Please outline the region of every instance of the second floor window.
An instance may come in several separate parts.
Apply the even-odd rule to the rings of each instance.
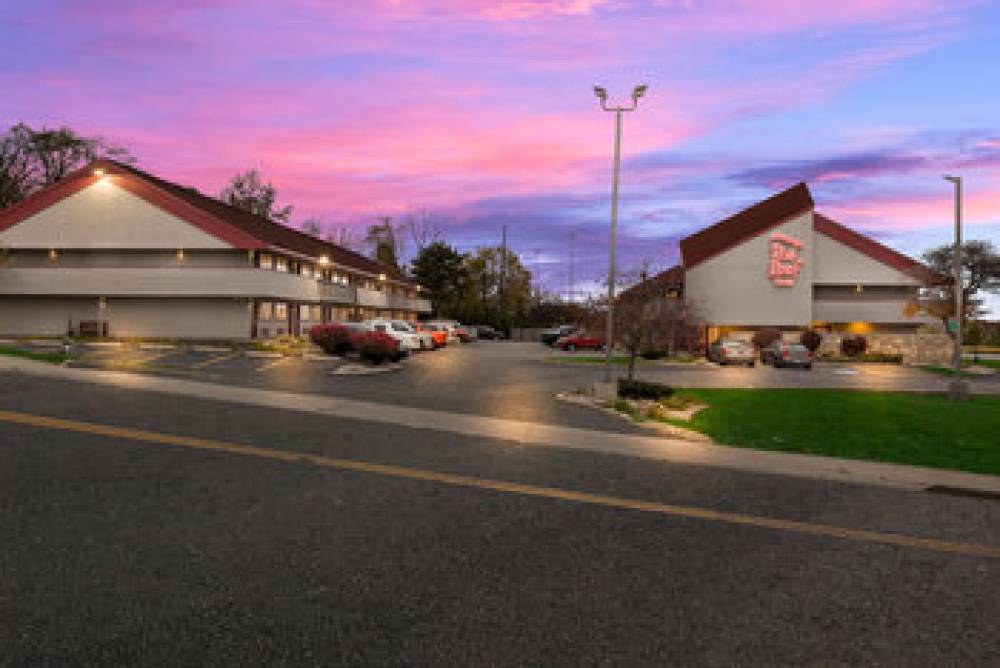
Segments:
[[[287,259],[283,257],[277,257],[275,264],[275,270],[279,272],[287,273],[289,268]]]
[[[259,254],[259,264],[260,268],[267,269],[272,269],[273,258],[270,254],[264,253]]]

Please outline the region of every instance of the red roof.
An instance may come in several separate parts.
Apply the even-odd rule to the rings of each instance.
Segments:
[[[814,202],[805,183],[800,183],[684,239],[679,243],[685,268],[690,268],[741,243],[747,239],[758,235],[814,207]]]
[[[901,272],[908,274],[922,281],[930,283],[940,279],[935,273],[925,265],[870,238],[858,233],[835,221],[817,212],[814,216],[814,230]]]
[[[374,275],[385,274],[399,281],[408,281],[399,271],[348,249],[319,239],[202,194],[191,188],[187,188],[154,176],[132,166],[108,159],[100,159],[0,213],[0,231],[11,226],[96,182],[99,177],[94,174],[94,169],[102,169],[106,175],[115,177],[115,184],[240,249],[276,248],[316,258],[326,256],[334,263]]]

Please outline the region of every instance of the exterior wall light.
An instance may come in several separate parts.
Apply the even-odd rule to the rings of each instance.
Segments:
[[[319,261],[320,265],[325,265],[329,264],[329,258],[326,255],[320,256]]]
[[[378,276],[378,280],[381,282],[385,282],[387,279],[387,277],[385,273],[380,273]]]
[[[176,257],[178,261],[183,261],[185,258],[185,253],[183,249],[178,249],[176,253]]]
[[[105,175],[105,170],[102,168],[96,168],[92,171],[94,175],[102,179]]]
[[[863,291],[863,285],[859,284],[858,283],[855,287],[855,293],[862,293]]]
[[[53,248],[49,250],[48,255],[49,260],[54,262],[58,260],[59,255],[57,250]]]

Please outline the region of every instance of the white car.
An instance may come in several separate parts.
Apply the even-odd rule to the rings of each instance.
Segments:
[[[363,322],[365,326],[372,331],[378,331],[386,334],[399,341],[400,349],[408,353],[412,351],[421,349],[421,343],[417,332],[400,331],[394,326],[392,321],[381,319],[374,319]]]
[[[435,346],[433,336],[427,332],[420,332],[407,322],[400,320],[394,320],[390,322],[395,331],[413,334],[418,338],[420,345],[419,350],[433,350]]]

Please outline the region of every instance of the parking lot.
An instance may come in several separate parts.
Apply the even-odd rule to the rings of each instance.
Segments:
[[[359,399],[388,404],[617,431],[630,430],[634,427],[614,418],[560,402],[554,397],[558,392],[586,388],[603,377],[603,365],[568,362],[572,359],[594,359],[593,353],[562,354],[536,343],[479,341],[467,344],[453,344],[440,350],[415,354],[401,364],[370,368],[353,361],[311,352],[299,357],[216,346],[106,343],[74,346],[72,366],[178,377],[208,382]],[[722,367],[702,362],[684,364],[640,363],[638,377],[682,387],[762,388],[830,388],[895,391],[946,392],[950,378],[912,367],[880,364],[816,364],[812,370],[733,367]],[[1000,394],[1000,375],[971,379],[972,392]],[[59,347],[59,342],[35,342],[36,347]],[[617,366],[618,373],[625,374],[625,366]]]

